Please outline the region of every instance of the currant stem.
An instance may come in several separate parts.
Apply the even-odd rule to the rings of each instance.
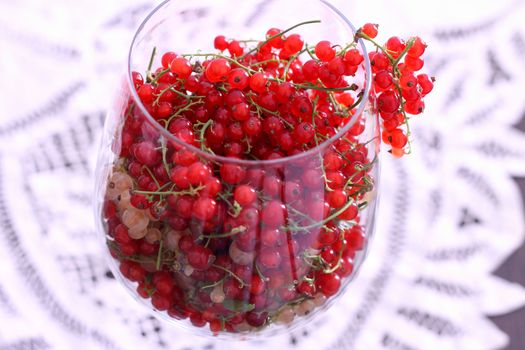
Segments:
[[[182,113],[188,110],[192,107],[196,105],[201,104],[204,102],[202,101],[189,101],[189,103],[176,111],[167,121],[166,124],[166,129],[168,129],[169,125],[173,119],[180,115]]]
[[[239,233],[245,232],[248,229],[244,226],[242,225],[232,229],[230,232],[220,234],[204,235],[200,235],[199,238],[202,239],[214,239],[231,237],[236,235]]]
[[[160,140],[162,149],[162,158],[165,169],[168,175],[169,173],[170,175],[170,167],[167,161],[167,143],[165,138],[161,136]]]
[[[205,133],[208,127],[213,123],[213,119],[211,119],[202,125],[202,126],[199,132],[200,139],[199,140],[200,145],[202,150],[206,152],[209,152],[214,153],[206,146],[205,137]]]
[[[297,57],[303,53],[308,50],[307,46],[306,48],[296,53],[296,54],[289,58],[287,63],[283,71],[282,78],[283,81],[286,81],[287,79],[288,72],[291,65],[297,58]]]
[[[154,46],[150,58],[146,73],[146,78],[149,82],[151,79],[151,69],[153,64],[154,58],[156,54],[156,46]]]
[[[163,248],[163,239],[160,240],[158,255],[157,254],[156,265],[156,270],[159,271],[161,267],[162,258]]]
[[[178,196],[185,195],[189,195],[193,196],[197,195],[200,190],[204,189],[204,185],[203,187],[202,185],[195,188],[192,187],[191,186],[189,190],[175,191],[167,191],[163,192],[157,191],[151,191],[133,190],[134,193],[149,195],[160,195],[158,196],[173,195]]]
[[[362,38],[370,42],[385,54],[389,60],[391,64],[392,65],[393,65],[395,60],[394,59],[389,52],[385,49],[378,43],[372,38],[360,31],[358,31],[355,35],[356,38]]]
[[[284,34],[300,26],[306,25],[308,24],[321,23],[321,20],[309,20],[311,21],[307,21],[299,23],[282,31],[279,33],[268,38],[260,44],[262,46],[272,40],[283,35]],[[258,47],[255,47],[240,57],[240,59],[242,59],[246,57],[246,56],[255,52],[258,51]]]
[[[207,285],[205,285],[200,288],[201,290],[211,288],[213,288],[223,283],[225,278],[223,278],[218,281],[214,283]]]
[[[338,210],[333,213],[330,216],[323,220],[312,224],[307,226],[300,226],[290,228],[293,230],[299,231],[299,230],[303,231],[307,231],[313,228],[323,226],[331,221],[336,218],[349,208],[355,201],[352,197],[345,205]],[[356,222],[352,220],[351,223],[356,224]]]
[[[230,270],[222,266],[216,264],[212,264],[212,266],[217,268],[226,272],[232,277],[236,279],[241,285],[241,287],[248,286],[250,286],[250,284],[248,284],[233,272]]]
[[[164,75],[170,71],[170,68],[166,68],[168,69],[163,70],[157,74],[156,74],[154,78],[151,82],[151,84],[156,84],[159,79]]]
[[[158,190],[161,187],[160,184],[153,173],[149,168],[148,166],[144,165],[141,168],[146,170],[152,179],[155,183]]]

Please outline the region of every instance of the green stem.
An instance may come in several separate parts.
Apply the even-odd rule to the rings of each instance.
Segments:
[[[161,267],[162,257],[163,243],[163,239],[161,239],[160,242],[159,247],[159,251],[157,256],[156,265],[156,270],[159,271]]]
[[[345,211],[354,203],[354,199],[350,199],[345,205],[328,217],[325,219],[319,222],[317,222],[307,226],[292,227],[293,230],[298,230],[307,231],[313,228],[323,226],[328,223],[332,220],[336,218]]]
[[[370,42],[385,54],[389,60],[392,65],[392,67],[395,61],[391,54],[378,43],[373,39],[368,36],[362,32],[360,31],[358,31],[355,36],[359,38],[359,37],[364,39]]]
[[[144,165],[141,168],[146,170],[155,183],[158,190],[161,187],[160,184],[153,173],[149,168],[148,166]],[[138,192],[136,191],[135,191],[133,192]]]
[[[237,280],[241,285],[241,287],[248,286],[250,285],[248,284],[238,276],[230,270],[221,266],[216,264],[212,264],[212,266],[217,268],[228,273],[231,276]]]
[[[354,91],[358,88],[354,85],[352,85],[348,87],[330,88],[322,86],[312,85],[299,84],[293,83],[294,87],[304,89],[316,90],[329,92],[332,91]]]
[[[310,49],[307,43],[305,43],[306,49],[306,51],[311,58],[313,60],[318,62],[320,60],[314,56],[310,50]]]
[[[161,136],[160,140],[162,149],[162,158],[164,166],[169,177],[170,171],[170,167],[167,161],[167,143],[165,138]]]
[[[185,57],[210,57],[210,56],[218,58],[222,58],[228,61],[245,70],[249,73],[256,73],[257,71],[250,68],[244,65],[239,62],[240,59],[235,59],[221,54],[207,53],[203,53],[199,54],[183,54],[180,56]]]
[[[210,288],[214,288],[214,287],[219,285],[222,284],[225,278],[223,278],[218,281],[214,283],[207,285],[205,285],[200,288],[201,290]]]
[[[174,118],[178,116],[182,113],[188,110],[192,107],[199,104],[203,103],[203,101],[190,101],[188,104],[179,109],[172,115],[170,116],[165,125],[167,126],[164,128],[168,129],[169,127],[169,125]]]
[[[159,79],[164,75],[170,71],[170,68],[166,68],[166,69],[161,71],[157,74],[156,74],[154,79],[151,82],[151,84],[153,84],[157,83],[158,79]]]
[[[151,69],[153,64],[154,58],[156,54],[156,47],[153,47],[152,54],[151,54],[149,62],[146,73],[146,77],[147,81],[150,81],[151,79]]]
[[[200,145],[202,150],[206,152],[213,153],[206,145],[205,140],[205,133],[208,127],[213,123],[213,119],[211,119],[202,125],[202,126],[199,133],[200,139],[199,138]]]
[[[415,38],[411,38],[407,43],[405,48],[398,57],[393,63],[392,65],[395,69],[396,68],[400,61],[414,44],[415,42]]]
[[[297,57],[309,49],[308,48],[307,46],[306,48],[298,52],[289,59],[283,71],[282,78],[283,81],[286,81],[286,78],[290,67],[293,62]]]
[[[149,195],[157,195],[161,196],[168,195],[174,195],[178,196],[183,195],[192,195],[190,196],[198,195],[196,194],[205,187],[202,185],[195,188],[191,187],[190,188],[189,190],[175,191],[166,191],[162,192],[158,191],[150,191],[134,190],[133,192],[135,193]]]
[[[263,45],[276,38],[281,36],[286,33],[300,26],[316,23],[321,23],[321,20],[310,20],[312,21],[307,21],[299,23],[291,27],[290,27],[283,31],[266,39],[266,40],[261,43],[261,45]],[[258,47],[255,47],[240,57],[240,59],[242,59],[246,57],[246,56],[255,52],[258,51]]]
[[[247,228],[246,227],[241,225],[232,229],[230,232],[219,234],[205,235],[201,235],[198,237],[202,239],[206,238],[210,239],[225,238],[237,235],[239,233],[245,232]]]

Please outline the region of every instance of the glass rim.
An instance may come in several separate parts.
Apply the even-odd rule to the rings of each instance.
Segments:
[[[362,114],[369,97],[371,85],[371,65],[365,45],[362,39],[358,38],[357,42],[361,48],[364,59],[365,75],[365,83],[364,90],[361,101],[348,122],[332,136],[309,150],[292,155],[270,160],[258,160],[242,159],[217,155],[203,150],[186,142],[172,134],[151,116],[140,99],[134,85],[131,66],[133,52],[139,36],[146,25],[153,16],[166,5],[175,0],[164,0],[152,10],[148,14],[141,23],[137,29],[130,44],[127,61],[127,82],[130,93],[135,103],[146,118],[163,136],[183,147],[186,147],[200,156],[219,163],[231,163],[249,166],[265,166],[280,165],[295,161],[299,161],[309,157],[317,155],[320,151],[326,148],[342,137],[352,126],[356,121],[358,116]],[[340,10],[326,0],[312,0],[326,6],[342,19],[354,34],[356,32],[356,28]]]

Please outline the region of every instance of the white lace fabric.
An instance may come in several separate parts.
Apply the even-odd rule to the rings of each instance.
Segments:
[[[304,328],[284,336],[247,343],[229,344],[233,349],[383,349],[430,350],[435,349],[484,350],[504,348],[509,337],[488,320],[487,316],[502,315],[525,305],[524,288],[494,276],[493,272],[524,241],[524,207],[513,176],[525,176],[525,134],[514,127],[524,116],[525,104],[521,94],[525,83],[525,6],[513,0],[485,3],[446,1],[433,4],[411,0],[397,1],[378,0],[350,4],[339,0],[338,4],[356,24],[366,21],[380,22],[385,33],[420,34],[430,43],[426,69],[438,77],[435,91],[427,98],[427,113],[413,118],[413,154],[399,161],[383,154],[378,224],[369,257],[347,293],[333,308]],[[147,2],[85,0],[44,2],[27,0],[0,2],[0,70],[3,77],[0,89],[0,349],[170,349],[179,350],[208,349],[219,346],[212,340],[190,336],[184,331],[161,323],[140,308],[108,272],[94,227],[91,199],[96,150],[106,107],[118,74],[123,71],[123,59],[135,27],[154,4]]]

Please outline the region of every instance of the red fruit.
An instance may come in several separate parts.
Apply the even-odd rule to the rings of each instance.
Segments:
[[[290,55],[294,55],[300,51],[303,48],[304,42],[300,35],[296,34],[290,34],[284,41],[284,50],[286,50]]]
[[[177,56],[177,54],[173,52],[167,52],[165,53],[164,53],[161,59],[162,66],[166,69],[166,68],[170,68],[171,63]]]
[[[395,58],[399,57],[399,56],[403,51],[404,50],[406,45],[403,39],[400,38],[396,36],[393,36],[388,39],[385,46],[389,53]]]
[[[232,89],[237,89],[241,90],[245,89],[248,85],[249,80],[249,76],[248,74],[244,69],[240,68],[235,68],[230,71],[228,77],[228,82],[230,85]]]
[[[316,286],[325,296],[330,297],[337,293],[341,285],[341,280],[340,276],[334,273],[327,274],[321,272],[321,273],[317,274],[315,282]]]
[[[420,114],[424,111],[425,107],[425,103],[422,99],[418,99],[413,101],[408,101],[405,105],[405,109],[406,113],[415,115]]]
[[[258,274],[254,274],[251,278],[250,287],[250,292],[255,295],[258,295],[264,292],[266,287],[266,283],[265,282]]]
[[[429,93],[433,90],[434,84],[434,78],[430,78],[427,74],[421,74],[417,76],[417,81],[419,85],[421,88],[421,92],[424,96],[425,95]]]
[[[170,174],[170,178],[173,183],[180,189],[186,189],[190,187],[190,184],[187,177],[188,173],[188,167],[179,166],[171,169]]]
[[[407,55],[416,58],[418,58],[423,55],[427,46],[427,44],[419,37],[415,37],[414,43],[411,48],[407,51]]]
[[[212,198],[216,196],[222,189],[222,185],[219,179],[215,177],[209,177],[203,185],[205,187],[201,190],[200,195]]]
[[[188,263],[193,267],[198,270],[205,270],[209,268],[212,264],[215,259],[215,257],[210,249],[199,245],[194,245],[188,250],[187,255]]]
[[[386,70],[383,70],[375,74],[374,81],[375,85],[381,89],[385,89],[389,88],[392,84],[393,82],[393,78],[391,74]]]
[[[134,207],[140,209],[144,209],[149,208],[152,204],[153,203],[149,201],[145,195],[139,194],[133,194],[130,198],[130,204]]]
[[[282,33],[281,32],[281,30],[277,28],[272,28],[268,30],[266,34],[266,38],[268,39],[273,37],[274,38],[270,40],[269,39],[268,44],[273,47],[279,49],[283,48],[284,44],[283,36],[278,34]]]
[[[271,228],[277,228],[285,224],[285,219],[286,209],[284,205],[281,201],[275,200],[271,200],[262,211],[261,218],[262,216],[262,221],[266,227]]]
[[[264,248],[259,252],[258,261],[258,262],[262,268],[263,267],[267,269],[274,269],[278,267],[281,263],[282,259],[280,252],[274,249]]]
[[[250,108],[248,104],[243,102],[236,104],[231,107],[231,113],[233,118],[239,121],[243,121],[247,120],[250,116]]]
[[[214,47],[218,50],[223,51],[227,49],[229,44],[228,43],[224,35],[218,35],[220,36],[216,36],[214,40]]]
[[[348,247],[353,249],[354,250],[361,250],[364,248],[365,240],[365,234],[362,229],[358,226],[354,226],[345,234],[345,238],[347,242]]]
[[[152,297],[151,301],[154,308],[160,311],[164,311],[168,310],[171,306],[171,303],[168,297],[165,296],[158,293],[155,293]]]
[[[178,57],[174,59],[173,59],[171,63],[170,70],[171,72],[181,79],[187,79],[191,74],[192,70],[192,66],[190,62],[186,59],[182,57]]]
[[[187,253],[191,250],[194,245],[194,241],[192,237],[189,235],[185,235],[181,237],[178,243],[179,248],[182,252]]]
[[[278,177],[274,176],[266,176],[263,181],[263,192],[265,196],[274,197],[280,196],[281,194],[282,186],[282,182]]]
[[[268,78],[266,74],[264,73],[259,72],[252,75],[249,80],[249,85],[252,90],[259,93],[266,91],[266,86],[268,82]]]
[[[328,62],[334,58],[336,53],[335,49],[332,48],[332,44],[328,41],[320,41],[315,47],[315,53],[319,60],[323,61],[324,62]]]
[[[313,60],[308,60],[310,61],[305,62],[303,66],[303,73],[305,77],[306,80],[311,81],[316,81],[319,76],[319,65],[317,61]]]
[[[177,197],[174,208],[177,215],[183,218],[187,219],[191,218],[194,205],[194,200],[191,196],[187,195],[183,195],[185,196],[181,196]]]
[[[222,58],[218,58],[209,62],[205,69],[205,73],[206,77],[209,81],[213,83],[222,82],[226,81],[231,70],[230,63],[226,59]]]
[[[327,193],[326,198],[327,202],[334,208],[340,208],[346,204],[348,197],[348,195],[344,190],[338,189],[334,190]]]
[[[262,327],[266,322],[268,317],[268,313],[266,312],[258,313],[254,311],[253,311],[246,314],[246,320],[248,324],[254,327]]]
[[[303,122],[296,126],[296,127],[293,132],[293,135],[297,144],[301,146],[302,146],[309,143],[313,141],[315,136],[315,131],[311,123],[305,122]]]
[[[153,96],[154,91],[154,87],[150,84],[142,84],[137,91],[139,97],[143,103],[149,103],[153,101],[154,99],[154,94]]]
[[[343,256],[342,259],[340,268],[335,272],[339,275],[339,276],[343,278],[351,275],[353,271],[353,257],[349,256]]]
[[[402,89],[410,89],[416,86],[418,82],[418,81],[412,72],[404,72],[401,76],[399,82],[401,86]]]
[[[228,50],[231,56],[233,57],[237,56],[238,57],[242,56],[244,50],[238,41],[234,40],[230,42],[228,46]]]
[[[367,23],[364,25],[363,25],[361,29],[362,33],[366,35],[371,38],[375,38],[377,36],[378,32],[378,26],[377,24]]]
[[[404,62],[405,64],[405,68],[410,71],[419,71],[424,65],[424,61],[418,57],[408,56],[408,54],[405,58]]]
[[[342,213],[338,217],[342,220],[354,220],[356,217],[358,213],[358,208],[356,203],[354,202]]]
[[[385,91],[378,96],[377,101],[378,109],[382,112],[388,113],[392,113],[396,112],[399,108],[400,104],[400,102],[399,98],[395,92],[391,91]]]
[[[132,74],[132,80],[136,89],[138,89],[144,82],[143,78],[141,74],[135,71],[133,71]]]
[[[188,167],[187,175],[187,179],[191,186],[197,186],[205,183],[211,175],[211,171],[209,167],[201,162],[195,162]]]
[[[217,211],[217,205],[216,201],[210,198],[201,197],[196,200],[193,205],[193,216],[198,219],[205,221],[212,219],[216,215]]]
[[[239,203],[242,207],[248,206],[253,203],[257,200],[257,194],[254,188],[250,186],[246,185],[240,185],[235,189],[234,193],[234,197],[235,201]]]
[[[259,117],[255,116],[256,115],[251,115],[248,119],[243,122],[242,127],[243,131],[249,136],[255,136],[259,135],[262,130],[262,123]]]
[[[244,178],[245,174],[245,170],[239,165],[230,163],[226,163],[221,166],[220,170],[220,174],[223,181],[230,184],[236,184],[241,183]]]
[[[206,321],[203,318],[201,313],[197,312],[190,314],[190,320],[193,326],[198,327],[203,327],[206,325]]]
[[[144,141],[135,145],[133,154],[139,163],[149,166],[154,166],[160,159],[160,155],[156,149],[155,145],[148,141]]]
[[[364,61],[364,58],[360,51],[356,49],[350,49],[345,53],[344,58],[345,62],[349,64],[349,65],[356,66],[360,64]]]

